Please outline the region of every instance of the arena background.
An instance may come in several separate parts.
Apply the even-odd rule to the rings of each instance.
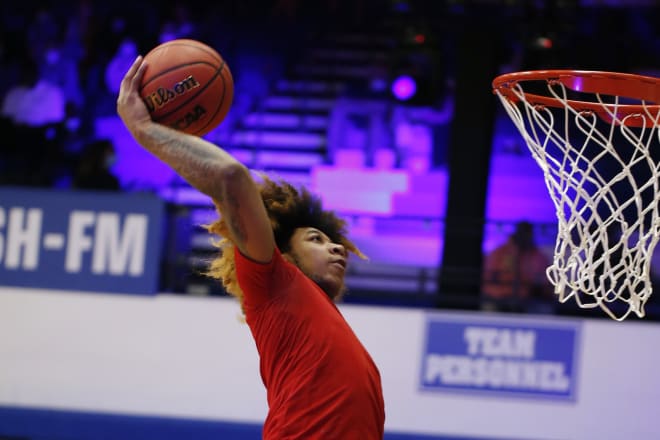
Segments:
[[[199,38],[223,54],[234,74],[236,98],[228,119],[206,137],[230,151],[248,166],[308,186],[348,220],[352,236],[370,260],[353,262],[348,275],[349,293],[340,308],[381,369],[386,405],[386,439],[657,439],[654,407],[660,402],[659,357],[653,348],[660,335],[660,295],[651,296],[645,318],[614,322],[600,310],[582,310],[574,303],[514,301],[513,313],[485,311],[479,282],[484,256],[507,239],[518,221],[531,221],[538,244],[550,256],[554,245],[557,219],[540,170],[489,87],[496,74],[520,70],[566,68],[660,75],[659,5],[654,1],[485,1],[224,1],[211,5],[180,1],[157,2],[33,1],[2,3],[1,93],[3,97],[24,78],[26,60],[36,63],[40,78],[59,88],[65,102],[41,100],[18,130],[3,106],[0,188],[0,438],[16,439],[260,438],[266,403],[255,348],[237,305],[220,286],[198,274],[214,253],[209,236],[199,227],[214,216],[211,203],[133,142],[115,114],[116,86],[128,63],[160,42],[177,37]],[[77,185],[76,172],[88,145],[108,141],[115,152],[108,169],[119,181],[114,191],[89,190]]]

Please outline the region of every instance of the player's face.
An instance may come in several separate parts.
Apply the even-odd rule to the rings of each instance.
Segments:
[[[290,241],[290,251],[284,255],[300,268],[302,272],[319,285],[332,300],[337,298],[345,291],[344,278],[347,262],[347,257],[345,249],[341,244],[333,243],[327,235],[315,228],[307,227],[296,229]]]

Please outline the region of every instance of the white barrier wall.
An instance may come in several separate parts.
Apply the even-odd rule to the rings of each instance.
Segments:
[[[560,439],[659,439],[657,419],[660,396],[660,355],[656,349],[660,334],[660,324],[513,316],[503,318],[490,315],[342,305],[342,311],[379,366],[382,375],[386,407],[386,429],[399,432],[475,436],[491,438]],[[230,299],[160,295],[153,297],[4,288],[0,288],[0,406],[34,407],[261,423],[266,415],[265,391],[260,381],[257,354],[247,326],[240,322],[238,304]]]

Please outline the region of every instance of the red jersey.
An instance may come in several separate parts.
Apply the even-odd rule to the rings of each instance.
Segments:
[[[243,305],[247,323],[253,335],[260,358],[261,376],[267,391],[269,411],[263,430],[263,439],[299,440],[323,439],[360,440],[382,439],[384,427],[384,406],[380,377],[377,367],[333,302],[320,288],[294,265],[286,261],[276,248],[271,263],[261,264],[250,260],[235,249],[237,279],[244,294]]]

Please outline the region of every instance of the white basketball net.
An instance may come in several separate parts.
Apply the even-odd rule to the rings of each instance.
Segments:
[[[552,265],[547,270],[547,275],[562,303],[573,297],[581,308],[601,307],[611,318],[622,321],[632,312],[641,317],[645,315],[644,306],[652,292],[651,279],[651,257],[659,238],[660,164],[657,158],[660,147],[660,109],[639,101],[648,119],[636,127],[626,127],[626,120],[631,117],[641,119],[638,115],[619,116],[619,97],[606,97],[596,94],[594,101],[601,105],[611,122],[606,122],[592,111],[575,110],[567,101],[567,89],[559,82],[547,80],[548,95],[558,100],[563,106],[553,109],[528,102],[520,83],[511,85],[510,90],[519,100],[514,102],[496,90],[501,102],[523,137],[534,158],[542,170],[547,187],[556,207],[558,230]],[[626,188],[627,196],[621,197],[621,188]],[[602,173],[603,164],[607,164],[607,173]],[[656,160],[650,157],[655,149]],[[606,104],[604,98],[612,98]]]

